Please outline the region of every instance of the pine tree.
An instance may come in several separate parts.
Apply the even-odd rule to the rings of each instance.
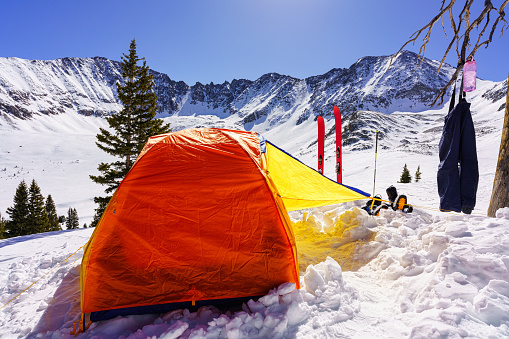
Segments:
[[[45,206],[44,198],[41,193],[40,188],[34,179],[33,179],[29,188],[29,198],[28,202],[29,212],[28,218],[29,226],[29,234],[45,232],[49,230],[49,221]]]
[[[6,210],[8,215],[9,213],[10,219],[6,225],[7,237],[13,237],[30,234],[28,232],[29,225],[28,220],[29,213],[28,200],[28,194],[29,196],[27,185],[23,179],[18,186],[14,198],[14,205]]]
[[[4,239],[6,236],[5,232],[6,230],[7,219],[6,221],[2,216],[0,212],[0,239]]]
[[[410,183],[412,178],[406,164],[405,163],[400,179],[399,183]]]
[[[420,165],[419,165],[415,173],[415,182],[419,182],[421,178],[421,174],[422,174],[420,171]]]
[[[68,211],[67,217],[65,222],[66,224],[66,229],[75,229],[79,228],[79,220],[78,215],[76,209],[72,208],[69,208]]]
[[[49,226],[48,231],[57,231],[61,230],[61,226],[59,224],[59,218],[57,214],[56,207],[51,195],[48,195],[46,202],[45,208],[47,213],[49,222]]]
[[[108,197],[94,197],[94,202],[95,202],[97,206],[94,210],[95,212],[93,219],[90,224],[90,227],[96,227],[103,213],[106,208],[111,196],[106,196]]]
[[[116,189],[129,170],[148,138],[153,135],[166,133],[171,131],[169,124],[164,124],[161,119],[154,119],[157,112],[157,95],[153,90],[153,76],[149,74],[149,69],[144,58],[139,58],[136,51],[136,43],[134,39],[130,43],[129,55],[123,54],[121,65],[122,75],[124,79],[124,84],[117,83],[118,96],[123,105],[123,109],[117,114],[106,118],[112,132],[102,128],[97,136],[97,146],[107,153],[121,159],[111,163],[100,163],[98,167],[100,175],[90,175],[91,179],[96,183],[107,186],[105,190],[107,197],[95,197],[94,201],[97,205],[95,217],[90,226],[94,227],[99,220],[111,197],[111,193]],[[139,61],[143,61],[142,66],[138,65]]]

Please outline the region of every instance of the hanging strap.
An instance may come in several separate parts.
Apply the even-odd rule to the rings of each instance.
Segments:
[[[466,102],[466,92],[464,92],[463,87],[464,70],[462,69],[461,75],[461,79],[460,96],[458,102]],[[464,68],[465,62],[464,60],[463,60],[461,61]],[[471,59],[469,58],[468,58],[467,61]]]
[[[461,83],[460,90],[460,94],[458,102],[462,102],[465,101],[466,94],[463,90],[463,70],[462,72]]]
[[[456,81],[455,83],[452,96],[451,99],[449,107],[449,114],[455,106],[456,86]]]
[[[464,95],[463,86],[463,73],[462,75],[460,84],[460,96],[459,101],[461,101],[461,99],[462,99]]]
[[[463,70],[461,71],[460,86],[460,90],[458,102],[462,102],[466,101],[465,96],[466,98],[466,94],[463,90]],[[449,107],[449,113],[452,111],[456,104],[456,88],[457,80],[454,85],[453,93],[451,99]],[[465,62],[463,60],[462,62],[463,66]]]

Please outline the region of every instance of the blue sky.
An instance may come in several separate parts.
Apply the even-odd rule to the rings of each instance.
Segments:
[[[389,55],[397,51],[410,35],[423,26],[438,12],[442,0],[184,0],[147,0],[143,1],[91,0],[84,1],[70,0],[0,0],[2,15],[0,34],[0,57],[13,57],[48,60],[64,57],[88,57],[101,56],[118,61],[123,53],[127,53],[131,39],[136,38],[138,55],[145,58],[150,68],[168,74],[171,79],[193,85],[198,81],[202,83],[221,83],[241,78],[254,80],[266,73],[275,72],[299,78],[322,74],[333,68],[346,68],[364,56]],[[501,38],[499,28],[489,49],[481,48],[476,55],[479,77],[496,81],[507,79],[509,71],[509,30]],[[426,50],[426,58],[441,59],[447,42],[440,24],[433,29],[432,39]],[[457,61],[453,50],[446,62],[455,65]],[[405,48],[415,52],[419,52],[419,44]],[[502,0],[492,0],[496,7]]]

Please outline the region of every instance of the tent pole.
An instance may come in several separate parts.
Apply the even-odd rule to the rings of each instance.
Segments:
[[[379,132],[380,131],[376,130],[376,134],[375,139],[376,140],[375,147],[375,154],[374,173],[374,180],[373,189],[373,193],[372,197],[374,198],[375,194],[376,180],[376,171],[377,157],[378,139]],[[373,198],[371,209],[373,208],[374,203],[374,199]]]

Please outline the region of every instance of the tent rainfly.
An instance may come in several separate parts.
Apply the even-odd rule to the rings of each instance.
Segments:
[[[92,321],[102,320],[125,314],[161,313],[172,309],[211,304],[219,305],[265,295],[271,289],[285,282],[294,282],[299,289],[299,276],[295,241],[287,211],[339,203],[368,198],[368,194],[354,188],[336,183],[292,157],[254,132],[207,128],[203,129],[191,129],[150,137],[136,161],[115,192],[86,246],[81,267],[81,309],[83,314],[89,314]]]

